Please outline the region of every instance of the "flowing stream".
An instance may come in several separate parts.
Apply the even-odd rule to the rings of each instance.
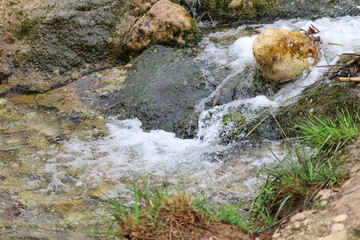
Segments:
[[[273,91],[271,96],[260,95],[249,97],[240,95],[232,101],[221,105],[210,107],[206,104],[212,101],[228,80],[246,70],[255,68],[255,60],[252,54],[252,44],[258,33],[269,28],[278,28],[292,30],[307,29],[310,22],[321,31],[315,36],[320,36],[322,41],[321,47],[323,55],[318,65],[335,64],[339,54],[349,52],[360,52],[360,36],[357,32],[360,25],[360,17],[345,17],[336,19],[324,18],[312,22],[305,20],[281,20],[272,24],[258,25],[246,25],[236,28],[222,29],[208,34],[198,46],[204,51],[195,59],[203,66],[202,72],[209,82],[220,82],[219,87],[198,105],[196,110],[200,112],[198,136],[194,139],[178,139],[175,134],[159,130],[143,131],[139,119],[118,120],[114,118],[105,119],[106,123],[105,127],[107,134],[94,137],[94,130],[90,131],[87,137],[75,135],[59,144],[53,143],[49,149],[40,151],[31,155],[32,171],[40,171],[44,173],[44,179],[32,179],[26,175],[21,177],[28,180],[22,188],[36,191],[18,196],[12,196],[13,200],[28,206],[29,211],[25,210],[23,219],[17,219],[13,225],[4,228],[4,232],[10,236],[48,237],[50,232],[61,239],[86,239],[88,235],[81,233],[85,229],[89,232],[89,225],[81,225],[90,219],[95,223],[97,218],[85,217],[80,214],[72,215],[68,212],[59,217],[48,207],[60,199],[64,202],[75,205],[81,209],[90,209],[95,200],[102,197],[98,192],[105,192],[109,197],[129,196],[129,187],[135,175],[139,179],[146,174],[154,184],[164,185],[165,181],[178,187],[183,185],[189,191],[205,194],[218,203],[232,202],[237,203],[254,195],[262,181],[256,174],[260,168],[273,162],[273,154],[281,157],[285,152],[283,142],[266,139],[258,143],[247,141],[225,144],[212,144],[224,134],[234,129],[234,125],[224,124],[223,119],[226,114],[241,110],[247,122],[263,110],[269,108],[276,109],[280,107],[283,101],[299,94],[307,86],[319,79],[329,69],[321,67],[315,67],[300,79],[283,85],[280,90]],[[74,204],[74,200],[86,202],[86,208],[80,208],[81,203]],[[1,205],[5,208],[11,200],[0,200]],[[35,203],[33,209],[27,205],[32,201],[41,201],[42,204]],[[104,210],[94,210],[98,215]],[[5,168],[5,163],[1,163],[0,168]]]

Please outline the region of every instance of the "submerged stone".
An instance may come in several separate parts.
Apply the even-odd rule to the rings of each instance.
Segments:
[[[141,56],[137,58],[129,72],[125,82],[126,86],[118,100],[112,107],[108,109],[107,114],[116,114],[122,118],[128,118],[135,117],[141,120],[145,129],[161,129],[167,131],[173,132],[182,137],[193,137],[197,128],[197,113],[195,107],[200,100],[208,95],[211,90],[210,86],[205,80],[193,57],[190,52],[160,46],[156,46],[145,51]]]
[[[290,31],[279,29],[267,29],[256,38],[253,45],[253,53],[257,62],[262,67],[264,78],[273,83],[283,83],[300,77],[304,71],[317,64],[321,57],[320,48],[310,37],[303,33]]]

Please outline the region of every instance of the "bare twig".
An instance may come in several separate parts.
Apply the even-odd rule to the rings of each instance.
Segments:
[[[205,15],[208,15],[211,21],[213,26],[216,27],[215,25],[216,25],[211,16],[209,12],[205,12],[201,14],[196,20],[196,22],[200,22]]]
[[[320,65],[315,67],[318,67],[316,68],[323,67],[337,67],[340,65]]]
[[[227,23],[225,24],[217,25],[217,27],[224,27],[236,24],[243,22],[246,22],[248,20],[239,20],[239,21]]]
[[[298,154],[295,147],[288,137],[283,129],[275,116],[271,110],[270,108],[269,111],[272,116],[276,122],[278,126],[282,132],[286,139],[288,141],[292,148],[300,164],[301,166],[302,164],[302,163],[301,159]]]
[[[345,55],[358,56],[360,57],[360,54],[354,53],[343,53],[340,55]]]
[[[216,105],[221,92],[221,90],[220,88],[216,95],[215,99],[212,106],[215,107],[215,105]]]
[[[203,12],[197,19],[196,17],[196,22],[202,21],[201,20],[206,14],[206,12]]]
[[[360,82],[360,77],[338,77],[340,83],[341,82]]]

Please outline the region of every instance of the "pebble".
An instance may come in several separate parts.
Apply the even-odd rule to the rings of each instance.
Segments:
[[[292,222],[304,220],[306,217],[314,213],[316,211],[314,210],[306,210],[308,211],[304,211],[293,216],[290,221]]]
[[[344,230],[345,228],[344,224],[340,223],[338,223],[334,224],[331,228],[331,233],[334,233]]]
[[[303,225],[309,225],[310,221],[310,219],[305,219],[303,223],[305,224]]]
[[[320,202],[322,206],[324,206],[328,204],[328,201],[327,200],[323,200]]]
[[[341,230],[343,231],[340,231],[336,233],[331,234],[325,237],[318,239],[321,240],[346,240],[346,235],[347,235],[345,230]]]
[[[337,216],[336,216],[333,221],[337,223],[347,221],[345,220],[349,217],[348,216],[347,214],[342,214]]]
[[[273,233],[272,239],[279,239],[277,238],[281,237],[281,233],[275,233],[274,235]]]
[[[324,189],[322,190],[316,195],[314,199],[317,200],[328,200],[333,194],[332,190],[330,189]]]
[[[0,106],[5,105],[7,101],[5,100],[7,99],[1,98],[0,99]]]
[[[295,221],[293,224],[293,229],[299,229],[301,225],[299,221]]]
[[[350,173],[354,174],[355,173],[359,172],[360,170],[360,166],[357,166],[353,167],[350,171]]]

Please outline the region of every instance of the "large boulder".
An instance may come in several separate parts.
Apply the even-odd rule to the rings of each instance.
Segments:
[[[181,6],[167,1],[149,0],[75,0],[61,1],[47,0],[37,1],[27,0],[14,2],[9,0],[0,1],[0,84],[6,84],[17,91],[30,92],[45,92],[76,80],[93,72],[109,68],[116,64],[122,64],[129,60],[129,55],[133,57],[140,52],[138,46],[142,48],[154,42],[170,45],[187,43],[199,37],[200,30],[196,27],[195,23]],[[147,24],[153,28],[149,29],[140,24]],[[134,54],[132,50],[137,50]]]
[[[195,22],[184,8],[179,5],[166,0],[161,0],[154,4],[149,11],[136,22],[127,35],[124,40],[126,47],[134,51],[140,50],[152,43],[167,43],[182,44],[199,39],[200,33]]]
[[[117,23],[122,15],[122,10],[126,8],[126,0],[114,1],[109,0],[55,1],[51,0],[35,1],[26,0],[13,3],[7,0],[0,4],[5,10],[2,26],[5,34],[0,37],[0,43],[3,47],[0,61],[0,72],[5,73],[2,80],[18,90],[36,92],[43,92],[75,80],[80,76],[96,69],[107,67],[113,65],[117,57],[111,39],[115,32]]]
[[[304,70],[307,70],[311,67],[317,64],[321,57],[320,48],[312,39],[305,34],[299,32],[295,32],[279,29],[267,29],[256,38],[253,45],[253,53],[256,59],[263,71],[264,78],[273,83],[283,83],[299,77],[302,75]]]

